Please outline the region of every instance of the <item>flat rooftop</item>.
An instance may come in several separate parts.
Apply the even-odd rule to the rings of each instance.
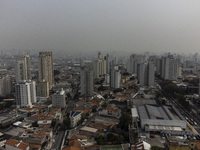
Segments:
[[[85,126],[86,127],[82,127],[80,130],[94,133],[98,131],[98,129]]]

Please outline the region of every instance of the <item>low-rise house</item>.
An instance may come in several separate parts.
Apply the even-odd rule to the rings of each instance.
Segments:
[[[107,116],[111,117],[118,118],[121,116],[121,110],[116,108],[111,107],[107,107],[105,108],[101,111],[99,111],[99,115]]]
[[[41,120],[40,120],[37,122],[38,126],[50,126],[52,122],[52,119],[43,119]]]
[[[90,127],[85,126],[81,128],[79,132],[81,133],[79,134],[82,134],[90,136],[97,137],[99,134],[98,129]]]
[[[91,124],[90,122],[88,126],[91,127],[102,130],[105,130],[103,131],[107,130],[108,126],[103,124],[95,123],[91,122]]]
[[[12,139],[8,139],[10,140],[7,140],[5,144],[6,150],[29,150],[30,149],[29,144],[18,140]]]

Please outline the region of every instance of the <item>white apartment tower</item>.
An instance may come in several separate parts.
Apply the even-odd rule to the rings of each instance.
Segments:
[[[100,76],[104,75],[105,73],[106,75],[107,70],[106,69],[107,63],[106,59],[103,59],[103,57],[101,53],[99,51],[98,55],[98,59],[95,61],[94,61],[93,65],[94,77],[97,78]]]
[[[80,74],[81,84],[81,95],[93,96],[91,95],[93,95],[94,87],[94,78],[93,69],[89,66],[85,66],[87,67],[82,67],[81,70]]]
[[[20,82],[22,83],[17,83],[15,86],[16,103],[17,108],[26,107],[30,107],[31,109],[32,105],[32,101],[34,101],[36,100],[32,100],[30,99],[36,97],[35,92],[32,92],[35,90],[31,89],[34,87],[31,82]]]
[[[169,57],[166,57],[162,58],[162,64],[161,69],[162,67],[161,72],[161,77],[166,80],[177,80],[178,76],[178,71],[179,67],[178,64],[178,60],[168,56]]]
[[[116,89],[116,88],[120,88],[120,84],[121,78],[120,70],[119,70],[118,66],[112,66],[111,64],[110,75],[110,87]]]
[[[53,57],[52,52],[39,52],[38,63],[38,70],[39,82],[48,81],[49,86],[50,90],[53,86],[54,84],[54,77],[53,62]]]
[[[63,89],[59,92],[57,92],[52,95],[52,106],[59,106],[63,108],[67,107],[66,106],[66,98],[65,100],[66,95],[64,90]]]
[[[151,62],[147,62],[149,63],[142,63],[138,65],[138,69],[137,76],[139,83],[142,86],[154,86],[154,81],[155,81],[154,77],[155,73],[155,67],[153,63]]]
[[[23,55],[21,60],[17,61],[16,64],[15,76],[16,78],[16,83],[20,82],[24,80],[31,80],[31,76],[30,61],[30,56],[28,55]]]

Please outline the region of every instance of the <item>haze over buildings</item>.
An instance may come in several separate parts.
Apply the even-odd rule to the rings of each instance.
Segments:
[[[14,50],[23,51],[28,51],[31,53],[42,51],[64,52],[68,54],[77,54],[82,55],[86,52],[96,52],[100,50],[108,52],[116,51],[117,52],[143,52],[147,51],[154,52],[198,52],[199,48],[199,41],[200,34],[199,30],[200,22],[200,8],[199,10],[200,2],[197,0],[189,1],[185,0],[167,1],[154,0],[152,1],[130,1],[132,0],[125,1],[113,0],[109,1],[105,0],[97,1],[80,1],[82,0],[75,1],[71,0],[67,1],[42,0],[18,1],[5,0],[0,2],[1,9],[0,18],[1,18],[0,27],[1,34],[0,41],[1,46],[0,51]]]

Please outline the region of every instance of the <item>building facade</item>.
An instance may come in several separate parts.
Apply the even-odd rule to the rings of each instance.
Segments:
[[[81,76],[80,75],[81,81],[81,95],[83,95],[92,96],[94,91],[94,78],[93,69],[91,67],[87,66],[88,67],[82,67],[81,70],[80,74]]]
[[[50,90],[53,86],[54,84],[54,77],[53,62],[53,56],[52,52],[39,52],[38,63],[38,76],[39,82],[43,81],[45,81],[43,80],[48,81],[49,87]]]
[[[179,65],[178,64],[178,60],[173,58],[173,56],[170,56],[162,58],[162,64],[160,65],[162,65],[161,69],[162,67],[161,73],[161,77],[166,80],[177,80],[178,76]]]
[[[144,63],[145,61],[145,56],[141,55],[138,55],[134,54],[132,55],[131,55],[129,59],[127,61],[127,72],[131,73],[132,74],[137,74],[137,70],[138,64]]]
[[[16,62],[15,73],[16,83],[18,83],[24,80],[31,80],[31,75],[30,60],[30,56],[28,55],[23,55],[21,60],[20,60]]]
[[[155,68],[154,64],[151,62],[147,62],[149,63],[142,63],[138,65],[138,68],[137,77],[139,81],[139,84],[142,86],[154,86],[154,82]]]
[[[30,89],[34,86],[31,87],[31,82],[27,82],[25,81],[23,82],[17,83],[15,86],[15,92],[16,100],[16,104],[17,108],[25,107],[29,107],[32,108],[32,101],[35,101],[30,99],[37,96],[33,95],[34,94],[36,93],[31,93],[34,91]]]
[[[95,78],[99,78],[98,77],[103,75],[106,74],[107,70],[106,67],[108,64],[107,60],[106,59],[108,58],[105,57],[104,59],[101,53],[99,51],[98,55],[98,59],[97,60],[93,62],[93,66],[94,76]]]
[[[8,75],[5,76],[1,78],[0,79],[0,96],[6,96],[6,95],[11,93],[13,88],[12,83],[12,77]]]
[[[49,97],[49,86],[48,81],[42,80],[44,81],[38,81],[37,84],[37,91],[36,89],[37,93],[37,95],[36,93],[37,97]]]
[[[110,87],[113,88],[119,88],[120,86],[121,76],[120,71],[118,67],[119,66],[111,66],[110,75]]]
[[[70,121],[71,125],[69,126],[74,127],[75,127],[79,121],[80,120],[81,120],[82,115],[82,111],[72,111],[70,115]]]
[[[52,95],[52,106],[59,106],[63,108],[67,107],[66,106],[66,101],[65,97],[66,97],[65,91],[63,91],[63,89],[59,92],[57,92]]]

